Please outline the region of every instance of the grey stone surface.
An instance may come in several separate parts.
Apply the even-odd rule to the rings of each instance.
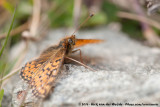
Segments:
[[[94,103],[94,104],[99,103],[109,104],[116,103],[122,103],[124,107],[126,102],[127,103],[133,104],[137,103],[142,104],[142,103],[147,104],[160,104],[160,67],[160,49],[156,48],[151,48],[143,45],[138,42],[133,40],[129,38],[124,34],[120,32],[111,30],[106,27],[102,27],[91,30],[86,30],[80,31],[78,35],[75,36],[78,38],[83,38],[102,39],[107,41],[103,43],[97,44],[87,45],[81,48],[85,64],[91,67],[97,71],[95,72],[91,71],[83,66],[73,63],[64,64],[62,69],[61,74],[55,86],[54,91],[50,94],[50,98],[43,101],[39,100],[38,99],[38,103],[42,103],[40,105],[44,107],[67,107],[65,106],[72,107],[79,106],[83,103],[89,104]],[[26,57],[24,63],[28,61],[32,58],[36,56],[49,45],[58,43],[58,42],[65,34],[65,29],[60,29],[58,30],[54,30],[49,32],[48,36],[42,41],[38,43],[30,43],[30,47]],[[20,81],[21,82],[15,81],[11,86],[6,86],[6,90],[10,87],[10,91],[8,92],[12,94],[12,105],[17,106],[19,102],[16,96],[18,91],[25,90],[24,82]],[[29,94],[25,103],[33,103],[37,101]],[[78,53],[73,56],[77,59]],[[16,76],[12,77],[11,80],[18,77]]]

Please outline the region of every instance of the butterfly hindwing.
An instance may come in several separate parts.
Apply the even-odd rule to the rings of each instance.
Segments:
[[[54,56],[53,55],[51,59],[50,57],[50,60],[44,65],[42,69],[40,69],[32,80],[31,83],[32,91],[35,96],[40,97],[46,97],[50,91],[50,90],[52,87],[53,82],[55,81],[58,74],[60,70],[60,68],[64,59],[65,51],[66,50],[60,49]]]

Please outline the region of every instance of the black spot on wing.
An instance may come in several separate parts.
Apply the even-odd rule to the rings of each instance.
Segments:
[[[62,60],[60,59],[59,59],[54,62],[58,62]]]
[[[48,66],[47,70],[50,71],[50,68]]]

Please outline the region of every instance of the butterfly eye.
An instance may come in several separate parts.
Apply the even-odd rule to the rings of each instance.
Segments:
[[[71,44],[73,43],[72,39],[68,39],[68,43]]]

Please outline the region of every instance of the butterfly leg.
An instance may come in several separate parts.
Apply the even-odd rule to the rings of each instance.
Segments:
[[[80,49],[75,49],[77,50],[73,50],[72,53],[74,53],[78,51],[80,52],[80,59],[81,63],[83,63],[82,54]]]

